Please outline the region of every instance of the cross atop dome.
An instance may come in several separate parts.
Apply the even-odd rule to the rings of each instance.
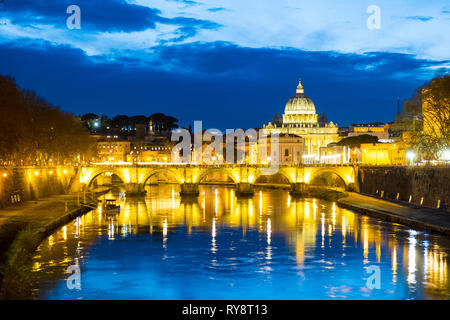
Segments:
[[[301,94],[305,93],[304,92],[303,86],[302,86],[301,82],[301,78],[299,78],[299,83],[296,90],[296,93]]]

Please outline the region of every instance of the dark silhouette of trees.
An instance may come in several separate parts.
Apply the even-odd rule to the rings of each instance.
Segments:
[[[129,118],[130,122],[134,124],[147,124],[148,120],[148,118],[146,116],[142,115],[137,115]]]
[[[153,123],[153,127],[154,131],[158,132],[165,131],[169,131],[178,128],[178,125],[175,123],[179,120],[171,116],[167,116],[162,113],[154,113],[156,114],[151,115],[149,119]]]
[[[94,151],[94,142],[87,131],[83,127],[81,121],[69,113],[63,112],[38,96],[33,92],[20,89],[12,78],[0,76],[0,126],[1,130],[0,141],[0,158],[3,163],[18,165],[37,165],[73,163],[89,159]]]
[[[420,102],[418,95],[414,96],[410,99],[405,100],[403,104],[403,116],[410,120],[417,119],[421,119],[422,117],[422,113],[421,100]]]
[[[178,119],[171,116],[164,115],[163,113],[156,113],[148,117],[144,115],[126,116],[128,115],[117,115],[111,119],[104,115],[100,117],[93,113],[88,113],[81,116],[81,120],[86,128],[88,128],[91,133],[96,134],[110,134],[119,135],[123,137],[136,135],[137,134],[136,130],[141,132],[143,127],[146,132],[152,131],[159,135],[168,137],[173,129],[178,128]]]
[[[99,116],[96,114],[92,113],[88,113],[84,115],[81,118],[82,121],[90,121],[99,119]]]

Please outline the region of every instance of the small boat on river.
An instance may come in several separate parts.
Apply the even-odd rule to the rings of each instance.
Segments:
[[[120,205],[117,205],[115,199],[106,199],[103,208],[103,212],[107,215],[112,215],[116,214],[120,212]]]

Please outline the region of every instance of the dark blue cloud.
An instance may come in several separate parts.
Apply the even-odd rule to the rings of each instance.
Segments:
[[[408,16],[410,17],[406,17],[406,19],[411,20],[415,20],[422,21],[424,22],[429,21],[433,19],[433,17],[429,16]]]
[[[175,42],[182,41],[186,39],[195,35],[199,29],[208,29],[212,30],[220,28],[222,26],[219,24],[211,21],[205,20],[201,20],[192,18],[180,17],[174,17],[176,18],[162,20],[163,23],[172,24],[180,26],[178,30],[179,36],[173,39],[168,40],[171,42]],[[164,40],[159,42],[164,43]]]
[[[120,0],[99,0],[95,1],[85,0],[80,0],[75,3],[71,0],[47,0],[43,1],[25,0],[6,0],[5,5],[7,12],[11,14],[13,23],[23,24],[40,22],[41,23],[52,24],[61,27],[65,27],[67,17],[69,16],[66,12],[68,6],[74,4],[78,5],[81,10],[82,27],[88,30],[111,31],[118,30],[129,31],[142,30],[148,28],[153,28],[160,19],[159,14],[159,10],[131,4],[125,2]]]
[[[442,64],[442,61],[432,61],[421,59],[417,59],[412,55],[394,53],[374,52],[369,52],[365,54],[343,54],[329,51],[325,52],[304,51],[291,48],[276,49],[260,48],[245,48],[226,42],[217,42],[213,43],[193,43],[174,46],[160,46],[155,48],[158,57],[168,65],[198,73],[233,75],[247,77],[252,70],[256,74],[267,72],[271,74],[284,74],[287,65],[296,70],[307,70],[311,72],[317,71],[321,74],[345,75],[349,71],[360,79],[371,78],[377,76],[392,77],[398,73],[408,72],[412,74],[416,71],[428,67]]]
[[[66,26],[66,21],[69,16],[66,12],[68,6],[74,4],[79,5],[81,12],[81,23],[82,31],[94,32],[97,31],[139,31],[155,27],[156,22],[180,26],[179,31],[182,35],[183,39],[195,35],[198,29],[202,28],[209,29],[215,29],[220,27],[220,25],[210,21],[200,20],[182,17],[168,18],[161,16],[161,12],[157,9],[128,3],[123,0],[78,0],[75,4],[73,0],[47,0],[43,1],[27,0],[6,0],[5,5],[7,16],[12,19],[13,24],[26,25],[30,25],[35,23],[48,24],[63,28]]]
[[[229,11],[228,9],[220,7],[216,7],[218,8],[212,8],[208,9],[208,11],[213,12],[225,11]]]
[[[222,128],[245,127],[258,127],[271,120],[276,112],[283,113],[285,102],[294,94],[298,79],[302,78],[307,95],[312,98],[319,113],[325,112],[328,119],[343,125],[354,123],[374,121],[392,121],[396,111],[396,99],[408,97],[426,81],[422,77],[427,67],[436,66],[438,62],[423,60],[407,55],[375,52],[363,55],[328,52],[309,52],[293,49],[259,49],[245,48],[223,42],[204,44],[200,43],[155,47],[150,61],[144,65],[138,58],[128,57],[110,61],[97,56],[95,61],[78,49],[25,42],[19,47],[13,44],[0,44],[0,73],[13,76],[22,87],[33,89],[49,101],[60,106],[65,110],[78,114],[94,112],[111,116],[118,114],[151,114],[155,112],[163,112],[179,118],[184,126],[195,120],[204,120],[205,126]]]
[[[199,2],[194,1],[190,0],[170,0],[168,1],[180,2],[178,3],[183,3],[189,6],[199,5]]]

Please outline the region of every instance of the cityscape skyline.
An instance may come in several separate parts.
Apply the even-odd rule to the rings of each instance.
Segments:
[[[269,106],[263,112],[269,116],[260,123],[250,120],[252,117],[241,118],[238,120],[224,116],[219,119],[213,116],[217,113],[211,113],[212,118],[207,115],[200,118],[190,117],[186,114],[157,107],[149,109],[144,108],[140,109],[127,108],[109,112],[102,108],[92,109],[82,109],[83,112],[79,109],[74,110],[47,99],[45,95],[40,94],[40,92],[29,87],[20,86],[20,82],[12,75],[5,75],[13,78],[22,89],[34,92],[63,111],[71,113],[77,116],[82,116],[91,113],[101,116],[105,116],[112,119],[116,116],[125,115],[130,117],[143,115],[148,117],[157,113],[165,113],[178,119],[178,126],[186,128],[193,125],[194,121],[201,121],[205,124],[204,128],[216,128],[220,130],[239,128],[262,128],[266,123],[271,121],[277,115],[279,116],[283,114],[284,106],[289,99],[290,95],[286,96],[280,106],[272,109],[272,114]],[[358,112],[350,114],[353,118],[346,113],[336,117],[344,121],[338,121],[331,116],[336,112],[329,112],[316,103],[318,115],[324,114],[330,122],[332,121],[340,127],[347,127],[354,124],[365,124],[378,122],[387,123],[392,123],[399,110],[402,111],[402,105],[403,101],[410,99],[415,93],[418,87],[416,87],[410,96],[403,99],[396,97],[388,108],[388,113],[381,114],[374,109],[371,113]],[[314,101],[320,101],[323,99],[317,98],[313,98]],[[356,110],[361,111],[356,106]],[[218,124],[216,126],[208,124]],[[352,110],[347,111],[352,113]],[[220,119],[220,122],[215,121]],[[293,90],[291,87],[291,94]]]
[[[281,318],[281,314],[303,314],[309,302],[317,313],[317,301],[336,316],[336,300],[429,300],[450,300],[450,54],[450,4],[448,0],[369,1],[153,0],[0,0],[0,300],[144,300],[143,313],[160,312],[170,318]],[[402,313],[415,307],[410,304],[396,308]],[[344,302],[342,313],[349,313],[349,304]]]

